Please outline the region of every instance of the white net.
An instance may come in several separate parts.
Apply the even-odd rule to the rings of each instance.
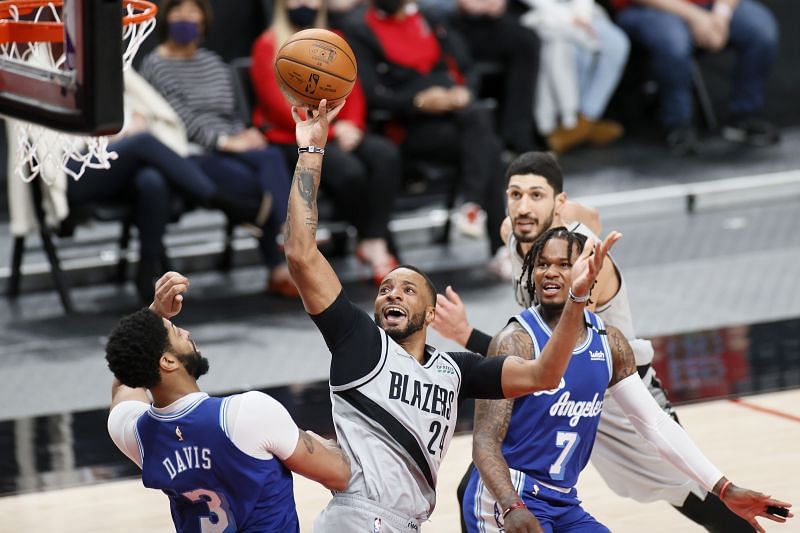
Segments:
[[[98,169],[108,169],[117,155],[115,151],[109,151],[109,137],[74,135],[47,128],[33,123],[14,120],[14,133],[18,139],[15,157],[15,173],[26,182],[40,176],[49,183],[55,180],[62,171],[76,180],[81,177],[87,168]],[[8,59],[17,60],[53,72],[64,72],[66,59],[65,46],[61,43],[23,42],[0,44],[0,54]],[[124,24],[123,29],[123,69],[128,69],[141,45],[154,28],[156,23],[155,17],[151,16],[140,22]],[[62,22],[61,11],[57,5],[50,3],[37,8],[33,21],[44,20]],[[127,16],[147,14],[149,7],[140,3],[126,3]],[[20,20],[19,13],[12,5],[9,18],[16,21]]]

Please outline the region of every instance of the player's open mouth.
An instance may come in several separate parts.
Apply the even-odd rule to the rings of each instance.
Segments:
[[[407,315],[405,310],[398,306],[391,305],[384,308],[383,314],[385,321],[386,325],[395,325],[401,322]]]
[[[551,296],[557,296],[561,289],[561,285],[551,282],[547,282],[542,285],[542,291],[544,295]]]

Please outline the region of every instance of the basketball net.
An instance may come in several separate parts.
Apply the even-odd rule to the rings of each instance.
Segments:
[[[77,181],[87,169],[108,169],[118,153],[108,150],[109,136],[90,136],[69,134],[29,122],[14,120],[14,134],[18,140],[15,156],[15,174],[25,181],[31,181],[39,176],[50,184],[63,172]],[[67,68],[69,45],[62,42],[31,42],[10,42],[0,44],[0,56],[25,63],[50,72],[63,73]],[[138,0],[126,1],[123,6],[127,14],[122,17],[123,27],[123,70],[128,69],[143,42],[155,27],[156,6],[150,2]],[[34,22],[45,21],[63,25],[60,6],[61,1],[43,3],[35,9]],[[20,10],[11,4],[7,20],[20,21]],[[24,19],[30,21],[30,15]]]

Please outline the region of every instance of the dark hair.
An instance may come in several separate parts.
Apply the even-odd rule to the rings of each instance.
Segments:
[[[392,272],[398,269],[408,269],[413,271],[417,273],[423,277],[431,298],[432,305],[435,306],[437,298],[437,290],[433,282],[428,275],[416,267],[408,264],[402,264],[392,269],[391,273]]]
[[[159,6],[157,17],[157,28],[159,40],[162,43],[166,41],[169,35],[169,26],[167,20],[169,13],[186,1],[192,1],[203,13],[202,37],[205,38],[213,22],[214,17],[212,8],[209,0],[162,0]]]
[[[549,185],[553,188],[555,194],[560,194],[563,190],[563,177],[561,168],[555,156],[552,152],[539,152],[531,151],[520,155],[510,163],[506,173],[506,185],[512,176],[531,174],[544,177]]]
[[[572,264],[572,257],[573,249],[577,246],[579,255],[582,251],[588,238],[584,235],[576,232],[571,232],[566,227],[560,226],[551,228],[539,236],[539,238],[535,241],[523,260],[522,272],[520,276],[520,284],[524,283],[531,302],[535,301],[535,286],[533,273],[535,269],[536,261],[547,243],[553,239],[558,239],[566,241],[568,246],[567,255],[568,261]]]
[[[106,346],[106,359],[110,370],[119,381],[126,386],[151,388],[160,382],[159,362],[162,355],[170,346],[167,330],[161,317],[148,308],[143,308],[122,318],[110,334]]]

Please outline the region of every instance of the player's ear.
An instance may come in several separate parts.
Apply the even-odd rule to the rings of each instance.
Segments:
[[[567,202],[567,196],[565,192],[561,192],[555,196],[555,212],[560,215],[560,211]]]
[[[161,371],[168,372],[172,372],[176,370],[180,365],[178,359],[170,352],[165,352],[161,357],[159,361],[159,366]]]
[[[434,321],[435,317],[435,304],[433,307],[429,306],[426,310],[426,315],[425,319],[426,325],[431,323]]]

